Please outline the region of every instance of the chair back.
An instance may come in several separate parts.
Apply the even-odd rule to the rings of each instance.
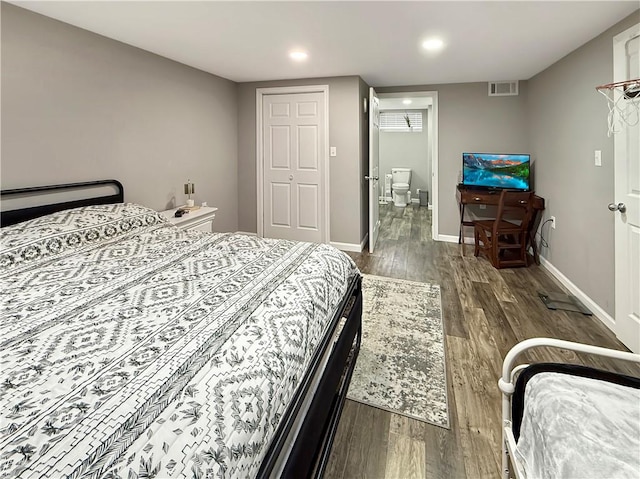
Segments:
[[[496,224],[504,220],[510,220],[515,219],[521,221],[520,226],[522,231],[527,231],[528,227],[533,215],[533,204],[532,200],[535,192],[526,192],[514,190],[503,190],[500,197],[496,220]],[[511,216],[508,218],[503,218],[507,212]]]

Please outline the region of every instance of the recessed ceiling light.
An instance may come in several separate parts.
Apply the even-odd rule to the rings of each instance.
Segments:
[[[422,47],[427,50],[431,51],[435,51],[439,50],[443,48],[444,44],[443,40],[442,40],[438,38],[432,38],[427,40],[426,40],[422,43]]]
[[[309,55],[305,52],[301,51],[291,51],[289,55],[291,59],[295,60],[296,61],[303,61],[307,59]]]
[[[408,105],[412,103],[412,100],[408,99],[404,99],[403,102],[403,104]]]

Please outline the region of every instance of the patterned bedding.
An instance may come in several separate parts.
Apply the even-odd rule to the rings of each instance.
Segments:
[[[58,213],[0,230],[0,282],[2,301],[0,335],[0,477],[210,478],[255,476],[280,420],[357,269],[349,257],[329,246],[235,235],[182,231],[167,223],[161,215],[136,204],[91,206]]]
[[[640,389],[599,380],[560,373],[538,373],[528,381],[525,393],[524,410],[521,429],[515,454],[527,478],[605,479],[640,477]]]

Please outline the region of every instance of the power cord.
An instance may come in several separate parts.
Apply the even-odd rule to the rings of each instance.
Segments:
[[[546,248],[550,247],[548,243],[545,239],[543,235],[543,227],[548,223],[552,222],[552,218],[551,220],[550,218],[546,220],[540,225],[539,232],[537,232],[537,234],[540,238],[540,246]]]

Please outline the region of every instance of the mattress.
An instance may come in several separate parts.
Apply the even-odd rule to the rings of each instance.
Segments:
[[[254,477],[283,415],[357,270],[349,257],[329,246],[239,235],[183,231],[169,224],[160,214],[136,204],[89,206],[65,211],[0,230],[0,283],[3,306],[0,327],[0,477],[106,477],[110,478],[191,477]]]
[[[606,479],[640,477],[640,388],[604,380],[556,372],[541,372],[531,377],[526,384],[520,429],[515,455],[523,470],[526,478]],[[627,384],[635,384],[627,377],[622,377]],[[608,380],[615,376],[609,375]]]

